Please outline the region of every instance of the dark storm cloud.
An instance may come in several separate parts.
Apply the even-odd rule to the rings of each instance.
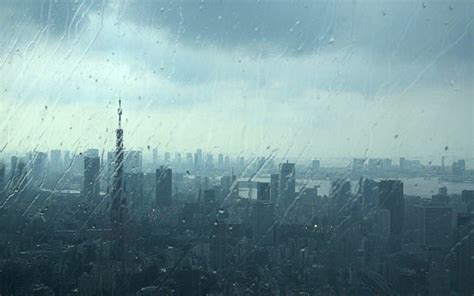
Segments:
[[[23,20],[27,23],[37,26],[44,26],[49,25],[49,32],[59,34],[63,34],[71,29],[74,30],[80,30],[88,25],[88,15],[99,10],[104,5],[105,1],[99,0],[74,1],[66,0],[52,1],[50,0],[8,0],[1,3],[3,19],[4,24],[10,23],[14,26],[18,25],[18,20]]]
[[[244,0],[240,1],[223,0],[218,1],[129,1],[125,15],[142,26],[164,27],[180,36],[181,40],[194,46],[201,45],[216,45],[228,48],[247,48],[253,51],[270,49],[288,55],[313,54],[325,49],[330,50],[335,49],[329,44],[336,43],[337,47],[352,46],[365,47],[372,55],[391,55],[395,50],[397,57],[412,59],[422,55],[429,56],[429,52],[435,52],[452,43],[457,42],[448,54],[460,58],[472,57],[472,51],[468,50],[474,37],[471,23],[473,6],[472,1],[438,1],[434,2],[408,1],[269,1]],[[469,30],[461,40],[456,40],[465,30]]]

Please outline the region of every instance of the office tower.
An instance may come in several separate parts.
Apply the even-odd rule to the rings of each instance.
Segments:
[[[83,154],[84,156],[89,157],[99,157],[99,149],[87,149]]]
[[[319,170],[320,168],[320,160],[312,160],[311,164],[311,168],[313,173]]]
[[[218,153],[218,169],[221,170],[224,168],[224,156],[221,152],[219,155]]]
[[[162,166],[156,170],[156,206],[161,207],[170,206],[172,202],[172,170],[168,168]]]
[[[267,245],[272,244],[273,240],[273,229],[271,228],[274,222],[274,205],[271,203],[265,202],[261,200],[257,200],[253,205],[252,218],[252,234],[253,240],[255,244],[262,244]]]
[[[212,226],[210,237],[210,246],[209,244],[210,252],[210,259],[211,267],[217,270],[224,268],[226,264],[226,226],[225,222],[216,220]]]
[[[270,189],[270,183],[260,182],[258,182],[257,185],[257,199],[263,201],[270,201],[271,194]]]
[[[378,184],[375,180],[367,179],[363,178],[362,180],[361,178],[359,185],[361,196],[363,209],[367,210],[367,211],[375,207],[376,207],[378,200]]]
[[[116,130],[116,146],[114,162],[115,169],[114,167],[112,190],[111,195],[112,202],[110,214],[110,218],[112,225],[112,234],[118,245],[112,256],[122,261],[124,260],[123,246],[125,242],[125,224],[128,219],[128,210],[127,199],[124,193],[124,158],[123,135],[123,130],[121,126],[121,114],[122,116],[121,100],[119,100],[118,117],[118,127]]]
[[[124,171],[127,173],[141,173],[142,171],[142,152],[137,150],[131,150],[129,151],[125,151],[124,156],[125,157],[124,164]]]
[[[463,202],[466,204],[468,213],[469,212],[474,212],[474,190],[462,190],[461,197]]]
[[[181,165],[182,161],[181,153],[177,152],[175,154],[175,158],[174,163],[179,166]]]
[[[279,181],[280,175],[278,174],[271,174],[270,177],[270,198],[272,202],[276,204],[278,202],[279,196]]]
[[[206,170],[213,170],[214,168],[213,158],[213,154],[208,153],[206,156],[205,166]]]
[[[193,166],[193,154],[188,152],[187,154],[186,152],[186,164],[187,168],[192,168]]]
[[[42,152],[35,152],[32,159],[31,160],[32,167],[31,168],[31,181],[33,186],[39,187],[43,185],[45,174],[46,176],[47,157],[46,153]]]
[[[230,167],[230,158],[227,154],[224,159],[224,168],[226,168],[226,169]]]
[[[203,154],[201,149],[197,149],[195,154],[194,157],[194,164],[195,170],[200,171],[202,168]]]
[[[295,197],[295,164],[286,162],[279,165],[280,167],[279,194],[280,192],[279,204],[284,206],[286,208],[291,205]]]
[[[61,150],[51,150],[50,153],[50,166],[51,172],[60,172],[63,168],[63,164],[61,154]]]
[[[429,249],[436,248],[447,249],[451,247],[452,243],[452,208],[447,206],[438,204],[429,204],[431,205],[417,207],[417,222],[418,244]]]
[[[84,159],[84,179],[83,183],[82,194],[84,201],[91,202],[98,202],[100,194],[100,181],[99,177],[100,167],[100,157],[87,157],[87,155]]]
[[[466,234],[458,240],[457,255],[457,284],[459,295],[472,295],[474,291],[474,231],[472,230]]]
[[[171,153],[169,152],[165,152],[164,157],[164,163],[165,165],[169,165],[171,162]]]
[[[390,235],[399,238],[403,232],[404,210],[403,182],[397,180],[381,180],[378,185],[379,199],[378,203],[379,207],[386,209],[390,211]]]
[[[64,166],[65,168],[69,168],[71,165],[71,158],[70,151],[66,150],[65,152],[64,150],[64,156],[63,160]]]
[[[352,162],[352,174],[354,175],[358,175],[362,174],[364,169],[364,165],[365,159],[361,158],[354,158]]]
[[[29,183],[28,173],[27,171],[25,162],[22,160],[20,160],[16,163],[15,161],[15,169],[12,176],[10,188],[19,192],[23,191]]]
[[[399,170],[400,172],[404,172],[408,171],[410,167],[409,166],[409,162],[406,158],[402,157],[399,160]]]

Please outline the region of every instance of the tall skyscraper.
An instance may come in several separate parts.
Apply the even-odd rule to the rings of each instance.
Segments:
[[[118,118],[118,127],[116,130],[116,146],[114,164],[115,167],[113,175],[112,194],[111,192],[112,203],[110,215],[110,219],[112,224],[112,230],[114,238],[118,243],[120,248],[123,248],[125,232],[125,224],[128,218],[127,198],[124,194],[124,157],[123,134],[123,130],[121,126],[121,117],[122,113],[121,102],[119,99]],[[123,259],[123,254],[121,254],[120,259]]]
[[[85,201],[92,202],[98,202],[100,194],[100,181],[99,177],[100,167],[100,157],[87,157],[87,155],[84,159],[84,178],[82,191],[82,195]]]
[[[295,164],[287,162],[280,164],[280,173],[279,190],[280,196],[279,201],[280,205],[283,205],[286,209],[292,203],[295,197],[295,185],[296,187],[295,178]]]
[[[170,206],[172,202],[172,170],[168,168],[162,166],[156,170],[156,206],[161,207],[166,206]]]
[[[390,211],[390,235],[395,238],[400,238],[403,232],[404,210],[404,206],[403,183],[398,180],[383,180],[379,182],[378,190],[379,192],[379,202],[378,200],[379,207],[386,209]]]

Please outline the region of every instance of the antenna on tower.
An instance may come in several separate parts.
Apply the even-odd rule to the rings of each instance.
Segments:
[[[118,109],[119,121],[118,120],[119,126],[119,130],[121,127],[121,120],[122,110],[121,103],[121,99],[119,96],[119,105]]]

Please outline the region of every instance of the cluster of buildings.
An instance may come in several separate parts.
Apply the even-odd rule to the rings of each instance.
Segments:
[[[76,154],[53,149],[49,154],[34,151],[23,158],[11,157],[9,166],[0,166],[0,294],[5,295],[404,295],[473,295],[474,288],[474,189],[451,193],[443,186],[429,199],[407,195],[402,180],[384,177],[393,172],[411,172],[420,166],[417,162],[401,159],[398,168],[388,159],[354,159],[349,170],[322,168],[318,159],[300,171],[295,163],[283,162],[278,164],[271,158],[260,157],[247,162],[243,157],[231,158],[220,153],[215,162],[213,155],[199,150],[185,155],[165,153],[161,160],[156,150],[152,150],[152,160],[144,163],[141,151],[126,151],[119,109],[119,126],[116,131],[116,150],[105,155],[95,148]],[[331,179],[331,188],[327,194],[321,194],[311,180]],[[452,175],[469,175],[462,160],[453,165]]]

